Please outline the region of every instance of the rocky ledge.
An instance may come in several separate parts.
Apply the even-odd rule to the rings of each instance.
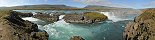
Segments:
[[[148,10],[144,10],[142,14],[140,16],[136,17],[137,18],[133,21],[135,22],[130,22],[129,25],[128,23],[125,29],[124,36],[124,40],[155,40],[155,9],[146,9]]]
[[[36,18],[49,22],[53,22],[51,23],[58,21],[59,19],[59,15],[53,15],[42,13],[38,13],[36,14],[32,17]]]
[[[89,23],[87,24],[91,23],[100,22],[106,20],[107,20],[107,16],[106,16],[103,14],[102,14],[95,12],[85,12],[87,13],[79,14],[66,14],[63,19],[68,23]]]
[[[0,9],[1,14],[0,12],[0,40],[48,40],[48,36],[47,32],[43,31],[39,31],[38,26],[36,24],[32,23],[29,21],[24,20],[19,17],[16,13],[16,12],[8,10],[3,10],[2,12]]]
[[[32,17],[34,15],[31,13],[23,13],[14,11],[14,13],[18,15],[20,17]]]

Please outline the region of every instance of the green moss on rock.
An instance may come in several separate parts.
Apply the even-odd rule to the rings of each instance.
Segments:
[[[105,14],[102,14],[95,12],[88,12],[84,13],[84,16],[90,19],[95,20],[106,20],[107,18],[107,16],[103,15]]]
[[[106,16],[103,14],[102,14],[95,12],[85,12],[87,13],[79,14],[69,14],[65,15],[65,17],[64,18],[67,23],[94,23],[103,21],[107,20],[107,16]]]
[[[0,10],[0,17],[8,15],[13,11],[11,10]]]

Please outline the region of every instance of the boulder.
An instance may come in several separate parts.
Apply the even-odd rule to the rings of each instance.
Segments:
[[[144,10],[142,14],[139,16],[135,18],[134,22],[130,22],[129,25],[128,23],[125,29],[125,31],[123,35],[124,35],[123,38],[124,36],[124,40],[155,40],[155,9],[146,9],[148,10]]]
[[[78,36],[74,36],[69,39],[71,40],[86,40],[82,38],[83,37]]]
[[[1,11],[0,9],[1,14],[0,12],[0,40],[48,40],[48,36],[47,32],[43,31],[39,31],[38,26],[35,24],[29,21],[24,20],[19,17],[16,13],[15,11],[7,11],[9,10]]]
[[[102,14],[95,12],[85,12],[87,13],[79,14],[66,14],[63,19],[68,23],[89,23],[87,24],[92,23],[100,22],[106,20],[107,20],[107,16],[106,16],[103,14]]]

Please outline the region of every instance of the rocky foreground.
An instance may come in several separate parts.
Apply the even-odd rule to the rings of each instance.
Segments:
[[[18,14],[16,14],[16,12],[8,10],[2,10],[4,11],[0,11],[0,40],[48,40],[48,36],[47,32],[43,31],[41,31],[39,30],[37,25],[29,21],[24,20],[20,18]]]
[[[137,18],[133,21],[135,22],[130,22],[129,25],[128,23],[125,29],[124,36],[124,40],[155,40],[155,9],[146,9],[148,10],[144,10],[142,14],[140,16],[136,17]]]
[[[69,14],[65,15],[63,19],[68,23],[85,23],[89,24],[90,23],[94,23],[104,21],[108,19],[107,16],[106,16],[103,14],[102,14],[95,12],[85,12],[87,13],[79,14]]]

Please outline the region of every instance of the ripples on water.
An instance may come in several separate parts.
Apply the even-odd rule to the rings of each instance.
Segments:
[[[115,19],[112,19],[113,18],[118,19],[115,17],[110,16],[110,14],[104,14],[109,17],[107,18],[111,18],[111,19],[111,20],[109,20],[102,22],[91,24],[75,24],[67,23],[61,18],[66,15],[61,15],[59,19],[62,19],[58,21],[53,23],[48,23],[44,21],[31,17],[22,18],[25,20],[28,20],[33,22],[34,23],[38,24],[39,28],[39,29],[47,31],[49,35],[49,40],[68,40],[71,38],[69,37],[76,36],[80,36],[87,40],[123,40],[123,33],[125,25],[130,21],[132,20],[120,20],[122,19],[115,21],[113,20]]]

